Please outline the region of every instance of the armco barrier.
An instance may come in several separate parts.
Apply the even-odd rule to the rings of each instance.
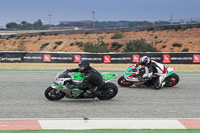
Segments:
[[[155,52],[139,53],[141,52],[133,53],[102,53],[98,54],[92,53],[78,53],[58,52],[0,52],[0,62],[10,62],[31,63],[77,63],[81,60],[87,59],[88,60],[92,63],[131,63],[138,62],[140,57],[143,56],[148,56],[152,59],[158,62],[168,64],[166,63],[173,64],[200,64],[200,53],[171,53],[166,52],[166,53]]]

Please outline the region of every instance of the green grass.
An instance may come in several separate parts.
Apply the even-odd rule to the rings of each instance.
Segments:
[[[190,130],[184,129],[163,129],[159,130],[29,130],[13,131],[0,131],[0,133],[200,133],[200,129],[194,129]]]

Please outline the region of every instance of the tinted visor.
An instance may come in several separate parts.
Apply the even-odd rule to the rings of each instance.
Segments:
[[[139,63],[142,65],[146,65],[146,63],[144,62]]]
[[[87,65],[79,64],[79,69],[80,71],[84,71],[88,66]]]

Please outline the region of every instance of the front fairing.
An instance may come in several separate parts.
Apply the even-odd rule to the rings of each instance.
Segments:
[[[65,81],[69,81],[67,80],[72,81],[75,83],[81,83],[84,79],[84,74],[79,72],[75,73],[70,73],[65,70],[64,71],[58,72],[55,78],[54,79],[54,85],[52,85],[55,89],[55,86],[60,87],[64,87],[64,85]]]
[[[62,71],[57,73],[56,77],[61,78],[70,78],[71,75],[66,71],[64,70]]]
[[[131,76],[133,73],[138,74],[138,69],[134,69],[131,67],[129,67],[125,72],[124,74],[127,76]]]
[[[175,72],[176,69],[172,67],[166,67],[167,71],[168,72],[167,77],[171,75],[171,74]]]
[[[60,71],[62,72],[58,72],[55,78],[53,84],[52,82],[51,87],[57,90],[57,91],[61,91],[65,93],[67,98],[75,98],[82,94],[83,92],[83,90],[76,88],[71,89],[69,86],[72,84],[77,84],[83,81],[84,80],[84,76],[83,74],[78,72],[79,73],[70,73],[66,71]]]
[[[139,73],[139,72],[138,68],[134,67],[129,67],[129,69],[128,67],[124,73],[124,77],[127,81],[131,81],[138,82],[139,80],[137,76],[133,76],[136,75],[140,74]]]
[[[54,80],[54,82],[55,86],[59,87],[63,87],[64,86],[64,82],[67,80],[68,80],[72,79],[70,78],[70,74],[65,71],[60,71],[62,72],[58,72]],[[52,84],[52,86],[53,86],[53,85]]]

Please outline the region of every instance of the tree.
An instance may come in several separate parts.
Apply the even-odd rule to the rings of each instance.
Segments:
[[[124,52],[155,52],[158,50],[152,46],[151,45],[147,43],[145,39],[136,39],[138,40],[133,40],[129,42],[126,44],[126,49],[125,47]]]
[[[20,27],[21,30],[28,30],[32,29],[32,24],[31,24],[26,21],[22,21]]]
[[[42,25],[42,20],[39,19],[39,20],[33,23],[33,28],[36,29],[41,29]]]
[[[27,21],[23,21],[22,20],[21,25],[26,25],[27,23]]]
[[[11,29],[19,28],[21,26],[19,25],[18,24],[14,22],[11,22],[6,24],[6,28]]]
[[[88,44],[87,42],[84,46],[84,52],[100,53],[102,53],[110,52],[111,51],[107,49],[108,44],[104,43],[104,41],[101,45],[95,44],[97,45],[88,42]]]

